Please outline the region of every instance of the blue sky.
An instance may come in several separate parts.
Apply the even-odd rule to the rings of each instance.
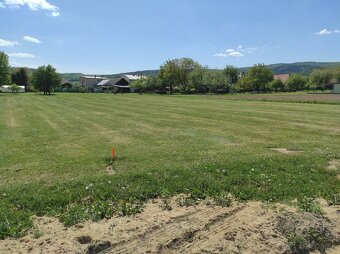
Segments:
[[[80,72],[90,74],[107,74],[152,69],[156,69],[167,59],[183,57],[190,57],[212,68],[222,68],[227,65],[248,66],[258,63],[270,64],[274,63],[304,61],[340,61],[340,0],[256,0],[121,0],[0,0],[0,50],[9,54],[11,65],[35,67],[51,63],[60,72]]]

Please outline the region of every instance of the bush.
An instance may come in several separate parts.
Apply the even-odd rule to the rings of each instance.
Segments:
[[[287,90],[292,91],[300,91],[306,89],[306,85],[308,82],[308,78],[305,76],[298,74],[292,74],[286,82],[285,84],[287,89]]]
[[[275,79],[277,80],[273,80],[269,85],[269,87],[271,90],[276,92],[283,91],[285,90],[285,86],[283,82],[279,79]]]

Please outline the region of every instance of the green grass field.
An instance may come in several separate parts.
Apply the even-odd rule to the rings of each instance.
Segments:
[[[28,216],[35,215],[58,216],[67,226],[88,219],[97,220],[115,214],[128,214],[140,211],[143,201],[154,197],[175,195],[179,193],[190,193],[192,199],[202,199],[208,196],[219,200],[229,193],[242,200],[288,201],[298,199],[322,197],[333,203],[339,203],[340,184],[337,171],[326,170],[329,162],[340,157],[340,104],[330,104],[301,103],[271,102],[244,100],[229,100],[227,96],[170,96],[126,94],[122,95],[104,94],[60,94],[49,96],[30,94],[0,94],[0,239],[10,236],[19,236],[32,226]],[[108,174],[106,168],[110,162],[111,149],[114,145],[118,158],[112,163],[113,174]],[[285,155],[272,148],[286,148],[294,152]]]

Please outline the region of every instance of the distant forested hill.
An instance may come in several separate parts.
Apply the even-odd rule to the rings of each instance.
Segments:
[[[340,62],[298,62],[294,63],[282,63],[267,65],[275,74],[297,73],[303,74],[306,75],[310,74],[314,69],[317,69],[333,67],[338,67],[340,66]],[[146,76],[158,74],[159,70],[146,70],[144,71],[126,73],[124,74],[142,75]],[[244,68],[239,68],[240,72],[244,72],[251,67],[242,67]]]
[[[282,63],[267,65],[275,74],[296,73],[298,73],[306,75],[310,74],[314,69],[326,68],[331,67],[336,67],[340,66],[340,62],[299,62],[295,63]],[[245,68],[240,68],[240,72],[244,72],[251,67],[243,67]]]

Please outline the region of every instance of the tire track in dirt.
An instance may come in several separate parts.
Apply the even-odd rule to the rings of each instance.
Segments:
[[[231,211],[225,212],[225,208],[220,207],[215,209],[213,208],[201,210],[186,214],[183,216],[173,218],[163,225],[148,229],[145,233],[141,235],[137,238],[131,239],[123,243],[118,243],[106,253],[130,253],[143,252],[142,250],[161,253],[169,249],[174,249],[190,240],[194,235],[203,230],[205,230],[219,221],[232,215],[243,209],[243,206],[232,207]],[[156,245],[153,239],[158,238],[158,242]]]
[[[175,197],[170,201],[172,209],[170,211],[162,209],[162,199],[153,200],[147,203],[143,212],[132,216],[120,217],[116,216],[97,222],[84,222],[66,229],[56,218],[44,217],[33,217],[34,227],[43,233],[39,238],[35,237],[34,229],[30,230],[27,235],[19,239],[10,239],[0,240],[0,253],[7,253],[96,253],[158,253],[162,254],[175,253],[252,253],[277,254],[292,253],[288,240],[291,230],[300,234],[307,232],[311,227],[319,230],[320,236],[326,236],[323,232],[327,232],[328,238],[324,238],[328,250],[320,253],[340,253],[340,226],[338,222],[340,206],[329,206],[326,201],[319,201],[325,214],[324,217],[309,213],[303,213],[295,208],[281,204],[271,204],[260,202],[254,202],[240,203],[235,201],[230,207],[224,207],[207,205],[205,201],[194,206],[184,207],[178,205]],[[309,253],[317,253],[315,248],[309,247]]]

